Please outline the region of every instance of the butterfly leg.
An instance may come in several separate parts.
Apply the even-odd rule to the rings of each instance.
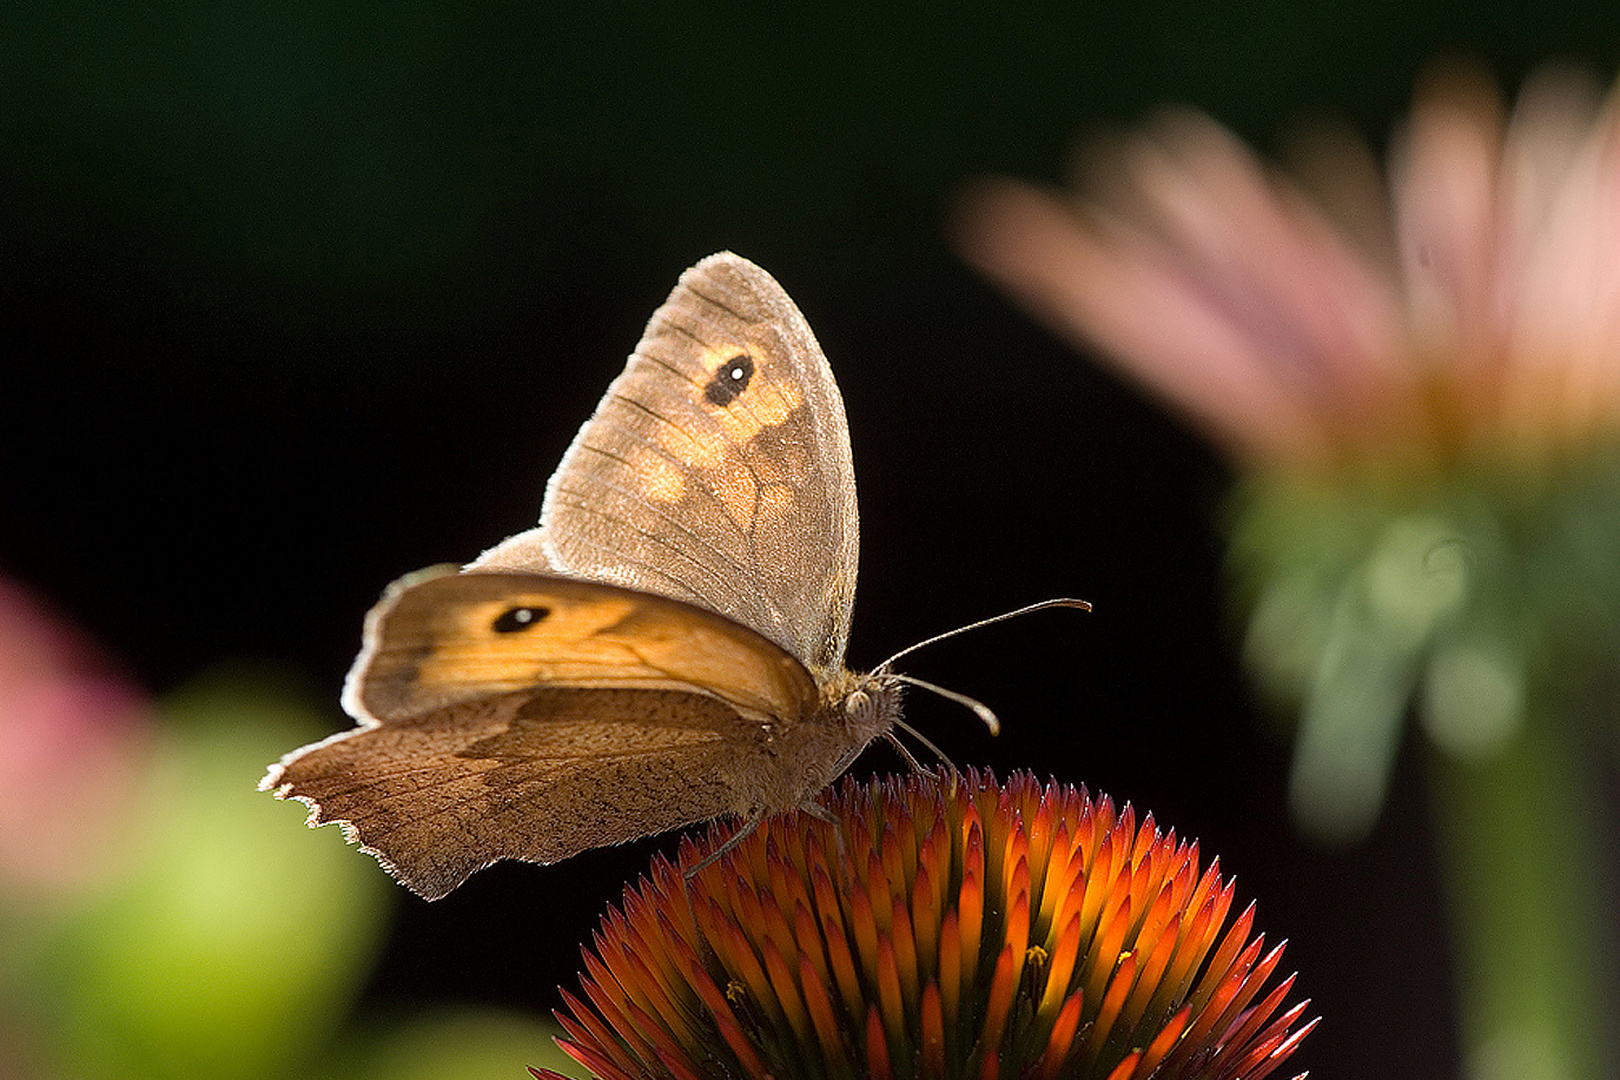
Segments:
[[[683,879],[689,881],[734,849],[756,831],[766,818],[766,813],[756,812],[721,845],[683,873]]]
[[[925,769],[918,760],[909,750],[895,735],[892,730],[884,734],[885,740],[899,753],[913,773],[923,773]]]
[[[935,757],[948,773],[955,775],[958,771],[954,764],[941,750],[914,727],[897,718],[894,722],[895,726],[916,740]],[[914,772],[921,773],[928,772],[898,739],[892,730],[885,733],[885,738],[904,758]]]
[[[806,814],[830,825],[833,833],[838,868],[842,868],[845,887],[850,884],[850,865],[841,822],[837,816],[825,807],[812,799],[805,802],[799,809]]]

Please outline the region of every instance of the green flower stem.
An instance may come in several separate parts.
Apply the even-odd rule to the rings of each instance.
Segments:
[[[1620,900],[1605,869],[1608,855],[1601,826],[1605,819],[1594,774],[1599,755],[1581,753],[1579,736],[1542,694],[1528,703],[1531,714],[1517,738],[1487,759],[1470,763],[1442,753],[1431,753],[1432,796],[1453,925],[1466,1078],[1476,1080],[1588,1080],[1620,1076],[1614,988],[1619,985],[1615,929],[1620,920]]]

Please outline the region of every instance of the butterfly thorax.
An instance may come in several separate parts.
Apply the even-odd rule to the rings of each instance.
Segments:
[[[774,791],[760,793],[766,810],[785,810],[804,805],[842,774],[860,753],[875,739],[888,733],[900,717],[902,683],[885,673],[859,673],[844,670],[820,681],[820,701],[812,716],[785,729],[777,746],[779,787]]]

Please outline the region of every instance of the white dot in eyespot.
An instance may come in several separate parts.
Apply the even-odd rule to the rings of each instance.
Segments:
[[[744,376],[744,370],[740,367],[733,367],[730,372],[730,376],[733,381],[740,381]]]
[[[526,624],[534,621],[534,613],[532,609],[524,608],[520,608],[513,611],[512,616],[515,621],[522,624]]]

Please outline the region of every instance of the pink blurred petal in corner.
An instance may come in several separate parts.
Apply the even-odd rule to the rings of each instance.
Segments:
[[[1270,169],[1212,119],[1174,111],[1131,136],[1096,145],[1086,158],[1081,191],[1067,197],[1008,180],[981,182],[961,201],[954,234],[963,256],[1070,339],[1085,343],[1208,429],[1240,460],[1297,464],[1451,458],[1457,452],[1541,456],[1582,440],[1620,435],[1620,98],[1600,105],[1592,82],[1565,68],[1544,69],[1527,80],[1511,118],[1494,83],[1477,69],[1453,63],[1435,67],[1421,83],[1410,119],[1393,141],[1385,198],[1365,148],[1332,129],[1311,128],[1297,144],[1302,187]]]
[[[0,892],[32,896],[57,893],[93,883],[117,865],[120,845],[128,840],[128,809],[138,792],[148,758],[152,733],[149,708],[141,691],[117,671],[116,664],[87,637],[10,580],[0,579]]]
[[[1554,192],[1519,260],[1510,356],[1519,362],[1504,407],[1512,419],[1545,407],[1548,396],[1562,401],[1565,427],[1573,432],[1600,425],[1616,426],[1620,411],[1620,370],[1616,343],[1620,343],[1620,98],[1611,97],[1569,156],[1568,168],[1554,178]],[[1557,101],[1581,101],[1581,87],[1563,86],[1545,91]]]

